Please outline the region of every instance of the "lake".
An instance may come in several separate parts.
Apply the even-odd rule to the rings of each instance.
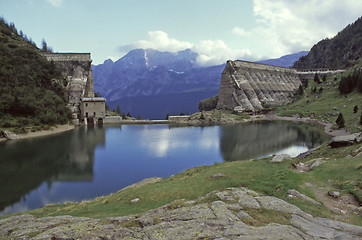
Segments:
[[[70,131],[54,135],[29,139],[17,140],[0,143],[0,215],[15,212],[39,208],[51,203],[88,200],[115,192],[129,185],[149,177],[168,177],[190,168],[202,165],[210,165],[218,162],[244,160],[269,156],[273,154],[287,153],[294,157],[327,141],[330,138],[314,127],[303,124],[295,124],[287,122],[257,122],[253,123],[235,125],[202,127],[170,127],[166,125],[133,125],[93,127],[80,127]]]

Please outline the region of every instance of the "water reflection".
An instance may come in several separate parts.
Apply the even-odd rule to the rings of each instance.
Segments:
[[[221,134],[220,147],[224,160],[228,161],[243,160],[257,158],[267,156],[274,154],[286,153],[294,157],[307,150],[315,147],[327,140],[326,136],[313,129],[311,126],[303,124],[296,124],[284,122],[254,122],[256,123],[245,124],[234,126],[221,126]]]
[[[141,147],[148,149],[150,155],[155,156],[159,158],[163,158],[170,154],[171,152],[183,150],[188,151],[191,147],[195,147],[201,150],[209,150],[207,149],[218,147],[219,142],[218,131],[215,129],[211,130],[211,128],[205,131],[202,130],[205,128],[199,127],[186,127],[158,128],[155,126],[148,126],[146,125],[141,127],[141,139],[144,139],[141,143]],[[184,136],[187,131],[188,137]]]
[[[240,160],[255,158],[278,152],[286,152],[292,155],[316,146],[327,139],[309,126],[274,122],[267,122],[227,126],[171,128],[167,125],[156,125],[118,126],[78,128],[61,134],[45,137],[0,143],[0,215],[8,213],[38,208],[50,203],[85,200],[115,192],[128,185],[149,177],[167,177],[193,167],[212,164],[218,162]]]
[[[7,206],[20,201],[26,201],[26,194],[37,188],[41,188],[51,189],[53,182],[60,181],[91,181],[93,178],[94,153],[95,146],[105,146],[105,131],[96,127],[94,128],[77,128],[72,131],[51,136],[20,140],[1,143],[0,148],[0,212]]]

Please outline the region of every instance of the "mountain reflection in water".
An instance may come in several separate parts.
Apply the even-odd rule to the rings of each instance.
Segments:
[[[0,143],[0,215],[42,207],[47,204],[90,199],[117,191],[124,187],[149,177],[168,177],[190,168],[202,165],[210,165],[217,162],[251,159],[286,151],[295,155],[321,144],[327,140],[326,136],[307,125],[299,125],[282,122],[259,122],[247,124],[227,126],[197,127],[174,128],[167,125],[143,125],[129,126],[81,127],[64,133],[31,139],[18,140]]]

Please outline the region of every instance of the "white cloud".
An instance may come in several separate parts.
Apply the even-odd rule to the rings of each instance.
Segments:
[[[60,6],[61,5],[63,0],[47,0],[48,2],[54,6]]]
[[[222,40],[202,40],[191,49],[200,54],[197,59],[197,63],[201,65],[206,66],[214,65],[223,63],[227,60],[244,59],[249,59],[249,60],[253,59],[250,51],[246,49],[242,50],[238,50],[232,49],[225,44]]]
[[[123,55],[129,51],[138,48],[150,48],[162,51],[176,52],[189,48],[198,53],[197,63],[204,66],[224,63],[227,60],[243,59],[244,60],[255,60],[279,57],[283,55],[305,50],[309,50],[315,43],[327,37],[331,38],[340,31],[348,24],[354,22],[357,18],[361,16],[362,8],[362,4],[358,4],[360,0],[346,0],[342,3],[338,0],[272,0],[253,0],[253,6],[254,20],[256,23],[251,30],[249,25],[247,30],[242,26],[236,26],[230,30],[238,40],[234,47],[229,47],[223,39],[202,39],[197,42],[192,42],[182,41],[169,37],[167,33],[162,31],[149,31],[146,40],[140,40],[135,43],[122,46],[119,49]]]
[[[251,33],[246,31],[242,28],[238,27],[234,27],[232,31],[234,34],[242,36],[249,36],[250,34]]]
[[[280,56],[289,53],[310,49],[314,44],[323,39],[333,37],[337,32],[342,30],[348,24],[354,22],[357,18],[361,16],[362,9],[362,5],[359,0],[347,0],[342,2],[338,0],[321,1],[319,0],[276,0],[272,1],[268,0],[253,0],[253,11],[258,26],[247,32],[242,28],[236,26],[233,30],[233,34],[244,36],[249,33],[248,37],[258,44],[259,48],[255,50],[264,55],[269,57]]]
[[[175,39],[171,38],[168,37],[168,34],[162,31],[149,31],[148,34],[148,39],[146,40],[140,40],[137,42],[132,44],[128,44],[120,47],[120,51],[124,54],[131,50],[139,48],[147,49],[150,48],[161,51],[177,52],[180,51],[190,48],[192,48],[193,44],[192,43],[179,41]]]
[[[136,43],[124,45],[119,48],[121,54],[126,54],[128,51],[139,48],[146,49],[151,48],[160,51],[176,52],[181,51],[186,49],[190,49],[198,53],[197,64],[204,66],[208,66],[212,65],[221,64],[230,59],[245,58],[251,59],[251,52],[248,50],[235,50],[230,48],[221,40],[202,40],[195,44],[188,42],[180,41],[173,38],[169,38],[168,34],[162,31],[148,31],[148,40],[140,40]]]

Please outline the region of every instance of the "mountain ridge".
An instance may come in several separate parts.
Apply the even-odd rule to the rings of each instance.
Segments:
[[[301,69],[316,68],[347,68],[353,66],[355,61],[361,59],[362,51],[362,17],[359,17],[354,23],[350,24],[341,31],[334,37],[330,39],[324,39],[320,41],[312,47],[308,55],[301,57],[298,61],[294,63],[293,68]]]
[[[166,52],[162,52],[152,49],[135,49],[116,61],[105,60],[103,64],[92,66],[93,70],[94,82],[95,91],[106,97],[108,103],[111,109],[115,109],[118,104],[123,112],[129,112],[133,115],[141,114],[145,118],[153,118],[151,119],[163,118],[168,113],[180,113],[178,112],[190,113],[198,111],[198,103],[202,100],[216,95],[220,86],[220,78],[226,64],[206,67],[200,66],[195,62],[199,54],[188,49],[176,53]],[[299,53],[287,55],[280,58],[260,61],[261,63],[287,66],[291,66],[294,61],[301,56],[306,54],[306,52],[299,52]],[[143,105],[149,102],[155,103],[158,106],[148,106],[154,110],[144,109]],[[185,102],[184,108],[177,102]],[[172,106],[177,106],[173,111]],[[154,112],[159,112],[159,114],[154,114]]]
[[[262,60],[261,61],[257,61],[257,63],[259,63],[277,66],[289,68],[290,67],[297,61],[302,57],[308,54],[310,52],[308,51],[302,51],[297,53],[285,55],[279,58]]]

